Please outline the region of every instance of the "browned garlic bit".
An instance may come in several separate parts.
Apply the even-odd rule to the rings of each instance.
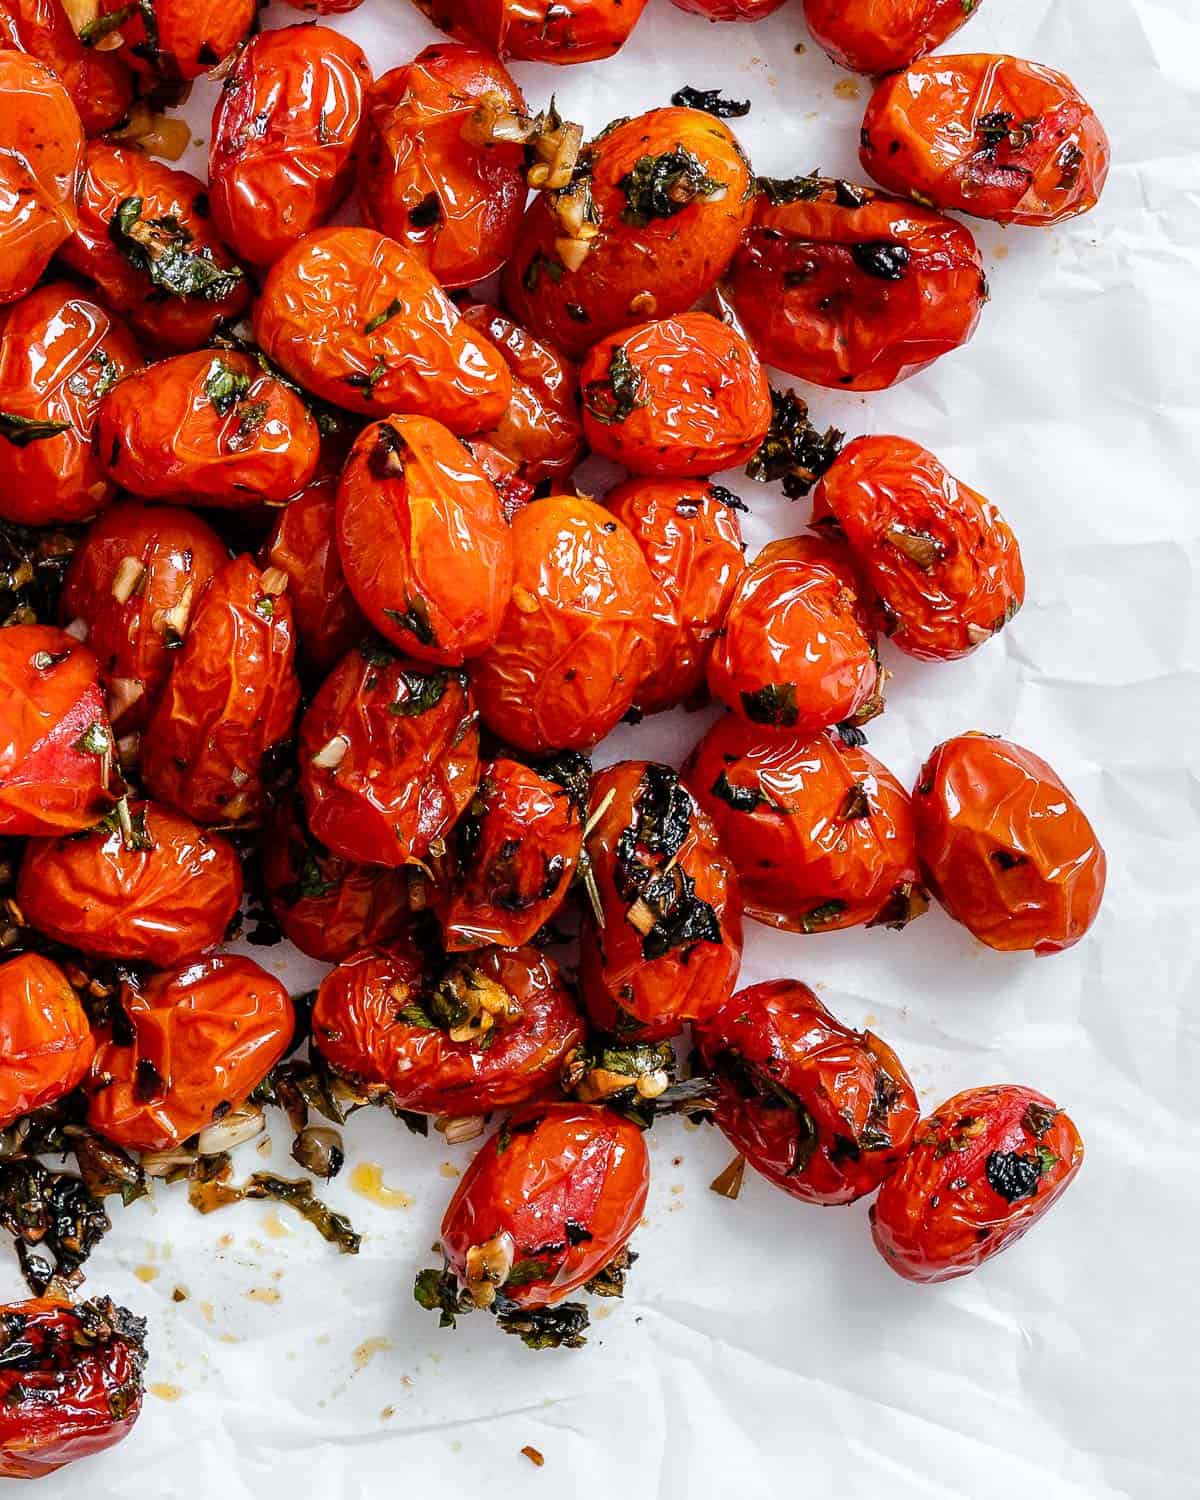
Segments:
[[[449,1029],[450,1040],[457,1042],[471,1042],[484,1035],[497,1025],[520,1018],[523,1011],[512,995],[499,983],[473,968],[465,968],[457,971],[442,981],[439,987],[450,1008],[463,1017]]]
[[[744,1177],[746,1158],[740,1154],[710,1183],[710,1190],[731,1200],[737,1199],[740,1194]]]
[[[925,533],[913,531],[894,524],[885,534],[885,539],[904,554],[907,558],[924,571],[931,571],[941,558],[941,548],[934,538]]]
[[[527,159],[531,159],[526,179],[531,189],[548,191],[565,188],[570,182],[582,142],[582,126],[561,119],[552,100],[550,107],[533,117],[513,110],[501,94],[493,92],[482,96],[476,108],[463,125],[461,134],[468,143],[485,147],[499,143],[520,144],[526,148]]]
[[[434,1123],[434,1128],[443,1135],[448,1144],[461,1144],[477,1138],[483,1133],[485,1126],[485,1115],[470,1115],[461,1117],[439,1116]]]
[[[133,105],[127,122],[105,133],[109,139],[136,145],[148,154],[169,161],[178,161],[190,145],[191,133],[187,120],[154,112],[141,100]],[[106,44],[120,46],[122,39],[119,32],[113,32],[95,44],[97,50],[106,50]]]
[[[466,1289],[476,1307],[486,1309],[495,1301],[497,1289],[505,1283],[512,1269],[516,1248],[512,1237],[506,1230],[501,1232],[483,1243],[469,1248],[465,1257]]]

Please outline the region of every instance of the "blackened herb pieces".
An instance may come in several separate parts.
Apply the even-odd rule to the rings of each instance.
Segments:
[[[750,101],[726,98],[719,89],[700,89],[690,86],[685,86],[671,94],[671,102],[673,106],[695,109],[708,113],[717,118],[742,118],[749,114],[751,109]]]

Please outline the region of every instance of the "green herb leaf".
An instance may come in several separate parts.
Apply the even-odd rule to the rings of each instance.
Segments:
[[[250,388],[251,380],[249,375],[234,370],[219,359],[214,361],[204,384],[205,396],[221,417],[227,415]]]
[[[23,448],[36,441],[56,436],[71,429],[72,423],[30,418],[0,410],[0,436],[18,448]]]
[[[384,310],[372,317],[364,326],[364,333],[369,335],[382,326],[402,311],[404,307],[403,299],[397,298],[391,301]]]
[[[845,434],[831,426],[821,435],[808,419],[808,405],[793,391],[782,393],[772,388],[772,420],[763,443],[747,465],[745,472],[750,479],[763,483],[781,481],[785,497],[794,499],[804,497],[833,462],[841,448]]]
[[[677,145],[669,151],[655,156],[646,155],[639,158],[631,171],[619,180],[618,187],[625,196],[628,205],[620,217],[626,223],[640,227],[654,219],[669,218],[679,213],[698,197],[707,197],[725,185],[707,174],[699,159],[685,147]]]
[[[222,301],[238,290],[246,277],[240,266],[223,267],[218,265],[208,247],[192,248],[195,239],[190,230],[173,215],[143,220],[143,200],[139,197],[130,197],[121,201],[109,225],[109,238],[116,248],[134,267],[147,275],[153,285],[173,296],[212,302]]]
[[[674,106],[695,109],[708,113],[717,118],[741,118],[749,114],[751,107],[750,101],[729,99],[722,95],[720,89],[702,90],[687,85],[671,94],[671,102]]]
[[[631,362],[623,346],[619,345],[613,349],[606,379],[589,382],[583,393],[584,404],[595,418],[605,425],[624,422],[636,408],[647,405],[650,397],[643,389],[642,378]]]
[[[406,602],[406,609],[402,611],[390,608],[384,608],[383,613],[398,626],[410,632],[423,646],[436,646],[437,639],[429,618],[428,607],[423,599],[415,595],[410,595]]]
[[[741,699],[745,715],[751,722],[779,727],[793,726],[798,720],[798,709],[795,683],[777,684],[769,683],[754,691],[742,692]]]
[[[446,690],[449,680],[449,673],[443,670],[433,670],[427,673],[405,669],[398,673],[407,690],[404,699],[390,703],[388,712],[399,717],[417,717],[427,712],[439,703]]]

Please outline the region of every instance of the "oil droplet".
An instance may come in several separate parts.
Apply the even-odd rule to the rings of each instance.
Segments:
[[[356,1370],[365,1369],[375,1354],[391,1349],[393,1345],[390,1339],[383,1337],[373,1337],[365,1340],[354,1349],[352,1356],[352,1361]]]
[[[442,1162],[439,1169],[441,1177],[455,1179],[461,1175],[460,1170],[452,1162]]]
[[[239,1344],[243,1341],[241,1337],[229,1332],[224,1332],[219,1337],[221,1342],[228,1345],[235,1345]]]
[[[216,1243],[219,1250],[229,1249],[234,1243],[234,1236],[230,1233],[226,1233],[219,1237]]]
[[[1004,243],[999,243],[994,247],[993,254],[995,259],[1000,260],[1004,260],[1009,255],[1009,246]]]
[[[267,1304],[278,1304],[281,1300],[281,1293],[277,1287],[250,1288],[243,1294],[246,1299]]]
[[[854,100],[859,97],[860,91],[858,81],[848,78],[839,81],[835,84],[833,92],[839,99]]]
[[[144,1283],[149,1283],[157,1279],[160,1274],[159,1268],[151,1265],[142,1265],[134,1268],[134,1274],[138,1279]]]
[[[150,1394],[163,1401],[172,1403],[177,1401],[183,1396],[184,1392],[182,1388],[173,1384],[160,1382],[149,1384],[148,1389]]]
[[[613,1308],[606,1304],[602,1303],[595,1306],[590,1310],[593,1321],[607,1318],[612,1315]]]
[[[214,1321],[214,1308],[212,1302],[204,1301],[199,1304],[201,1313],[205,1321],[210,1324]]]
[[[395,1414],[395,1407],[392,1405],[387,1405],[381,1410],[380,1415],[381,1420],[390,1420]]]
[[[354,1167],[350,1177],[350,1186],[356,1193],[381,1207],[395,1209],[412,1207],[414,1200],[410,1195],[400,1190],[388,1188],[384,1183],[382,1166],[373,1162],[361,1162]]]

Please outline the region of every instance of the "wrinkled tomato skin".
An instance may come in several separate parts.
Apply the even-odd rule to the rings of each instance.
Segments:
[[[133,85],[131,72],[119,55],[86,47],[77,36],[61,0],[0,0],[0,35],[6,26],[11,33],[11,45],[19,46],[50,68],[66,89],[78,113],[85,133],[92,136],[118,125],[126,116],[132,101]]]
[[[713,22],[756,22],[775,12],[785,0],[671,0],[680,10],[703,17]]]
[[[475,708],[463,674],[402,660],[380,644],[370,643],[348,653],[321,686],[301,722],[299,738],[300,787],[311,833],[332,851],[353,862],[394,867],[427,859],[432,841],[443,839],[473,797],[480,775]]]
[[[736,250],[753,214],[750,168],[735,138],[722,122],[702,111],[669,107],[638,116],[604,134],[581,153],[582,170],[590,169],[591,198],[599,232],[578,269],[570,270],[561,262],[554,243],[566,234],[546,195],[539,195],[527,209],[516,248],[502,275],[503,305],[517,321],[573,359],[582,357],[602,337],[652,317],[668,318],[685,312],[716,285]],[[658,158],[681,148],[691,154],[724,196],[697,197],[670,214],[632,223],[623,216],[631,209],[622,183],[643,158]]]
[[[699,477],[744,463],[759,447],[771,422],[772,404],[768,380],[752,348],[734,329],[703,312],[647,323],[599,341],[586,357],[580,370],[584,432],[591,450],[621,464],[633,474]],[[637,394],[623,401],[618,394],[617,362],[632,370]]]
[[[370,67],[362,50],[352,41],[331,29],[303,23],[255,35],[246,45],[225,80],[213,115],[209,159],[209,178],[213,220],[218,232],[240,258],[259,266],[270,266],[302,235],[323,225],[351,189]]]
[[[52,1296],[0,1306],[0,1478],[35,1479],[108,1449],[126,1437],[139,1417],[143,1397],[144,1321],[101,1298],[76,1306]]]
[[[126,0],[99,0],[100,16],[130,12],[118,27],[126,42],[120,49],[121,56],[139,74],[171,82],[191,80],[206,72],[224,60],[249,33],[256,15],[256,0],[153,0],[149,7],[129,6]],[[147,13],[152,17],[154,36],[148,35],[145,20]]]
[[[883,389],[906,379],[970,340],[989,292],[978,248],[968,229],[931,209],[831,180],[822,180],[819,196],[773,205],[765,191],[757,197],[754,222],[730,267],[727,287],[740,321],[764,362],[817,385],[863,391]]]
[[[0,1053],[6,1062],[0,1077],[0,1129],[72,1092],[87,1072],[94,1052],[94,1040],[86,1013],[58,964],[32,952],[0,964]]]
[[[580,997],[593,1030],[614,1040],[617,1045],[626,1046],[637,1043],[655,1043],[674,1038],[680,1034],[682,1024],[675,1014],[669,1013],[651,1022],[641,1022],[617,1000],[607,983],[604,956],[601,950],[595,923],[585,923],[579,933],[579,959],[577,981]]]
[[[696,1028],[695,1038],[705,1065],[719,1080],[715,1121],[732,1144],[769,1182],[803,1201],[826,1205],[847,1204],[875,1190],[906,1154],[920,1113],[914,1085],[892,1050],[870,1032],[858,1032],[838,1021],[806,985],[790,979],[751,986],[735,994],[717,1015]],[[795,1110],[783,1095],[791,1095],[801,1108]]]
[[[113,381],[141,368],[143,360],[127,328],[71,284],[57,282],[38,288],[11,310],[0,332],[0,411],[33,421],[67,425],[62,432],[23,443],[0,435],[0,512],[6,520],[32,525],[81,521],[103,509],[115,491],[105,474],[93,440],[101,395]]]
[[[339,484],[336,513],[337,539],[343,574],[360,608],[380,634],[414,659],[455,666],[484,649],[496,638],[513,583],[513,538],[494,485],[452,432],[429,418],[396,416],[364,428],[350,453]]]
[[[208,833],[174,810],[152,803],[132,803],[131,816],[143,823],[152,848],[127,849],[120,828],[33,842],[27,847],[18,878],[18,901],[27,920],[43,934],[89,954],[168,967],[211,950],[221,942],[241,902],[242,872],[234,848],[217,833]]]
[[[433,23],[461,40],[478,43],[499,57],[563,65],[599,60],[616,54],[631,33],[645,7],[646,0],[564,0],[541,13],[517,0],[432,0],[425,6]]]
[[[941,743],[923,766],[913,796],[919,855],[927,883],[949,914],[968,928],[979,941],[996,950],[1050,954],[1070,948],[1087,933],[1100,908],[1106,881],[1106,858],[1095,832],[1070,791],[1046,762],[1021,746],[986,735],[967,733]]]
[[[1072,1181],[1083,1162],[1084,1146],[1075,1124],[1044,1095],[1014,1084],[975,1088],[956,1095],[918,1125],[911,1148],[870,1209],[873,1241],[891,1269],[909,1281],[932,1284],[966,1275],[1019,1239],[1044,1215]]]
[[[94,654],[65,632],[44,625],[13,625],[0,630],[0,699],[4,704],[4,728],[0,740],[0,835],[51,836],[91,827],[109,808],[112,800],[104,777],[105,761],[115,753]],[[85,737],[94,738],[97,750],[88,750],[80,741]]]
[[[606,1108],[572,1103],[530,1105],[514,1114],[480,1149],[463,1176],[441,1223],[441,1244],[452,1270],[465,1279],[467,1251],[506,1232],[513,1239],[513,1266],[536,1259],[546,1265],[545,1273],[516,1285],[501,1285],[499,1294],[528,1309],[556,1304],[602,1271],[624,1247],[641,1219],[649,1187],[649,1158],[639,1127]]]
[[[813,524],[836,523],[881,602],[886,633],[899,649],[921,660],[952,660],[968,654],[995,634],[1016,614],[1024,601],[1025,579],[1017,540],[993,503],[951,475],[931,452],[906,439],[881,435],[856,439],[848,444],[818,484],[813,497]],[[901,548],[906,545],[933,543],[932,556],[913,558]]]
[[[0,117],[0,304],[15,302],[32,290],[52,257],[75,231],[78,220],[75,196],[83,159],[84,138],[79,116],[68,93],[52,70],[36,58],[15,50],[0,50],[0,93],[5,105]]]
[[[271,595],[263,592],[263,577],[250,557],[242,555],[225,565],[212,579],[196,606],[187,638],[178,653],[145,734],[142,756],[142,777],[149,792],[202,824],[236,822],[257,815],[267,799],[264,761],[270,751],[288,737],[299,701],[299,687],[294,668],[295,640],[287,594]]]
[[[413,254],[395,241],[366,228],[333,228],[306,235],[272,267],[254,311],[255,336],[263,351],[309,392],[342,407],[373,417],[402,413],[432,417],[458,434],[486,430],[500,420],[511,397],[511,380],[502,357],[462,322],[449,299]]]
[[[941,46],[975,14],[979,0],[848,0],[804,0],[805,21],[815,41],[836,64],[852,71],[877,76],[894,72]]]
[[[498,737],[535,754],[557,749],[588,749],[612,729],[630,707],[641,680],[654,665],[654,617],[658,594],[639,548],[624,526],[598,505],[582,497],[552,496],[530,503],[512,521],[515,564],[512,596],[495,642],[471,663],[472,684],[482,719]]]
[[[1097,116],[1065,75],[1042,65],[1007,56],[974,55],[928,57],[880,81],[868,105],[862,128],[860,162],[873,178],[888,190],[935,206],[1006,224],[1048,226],[1090,210],[1098,202],[1108,173],[1109,141]]]
[[[769,926],[803,933],[824,932],[860,924],[900,925],[923,910],[912,808],[907,793],[888,769],[864,750],[843,744],[836,732],[826,732],[809,741],[783,731],[750,725],[727,713],[700,741],[684,766],[683,777],[699,803],[712,820],[723,847],[739,874],[746,913]]]
[[[244,1102],[290,1046],[296,1021],[291,999],[280,981],[249,959],[235,955],[217,955],[155,973],[140,986],[123,985],[120,1004],[134,1036],[129,1045],[102,1033],[90,1074],[83,1085],[88,1098],[88,1123],[101,1135],[125,1149],[142,1152],[172,1149]]]
[[[358,8],[364,0],[284,0],[292,9],[324,15],[333,14],[347,14]]]

